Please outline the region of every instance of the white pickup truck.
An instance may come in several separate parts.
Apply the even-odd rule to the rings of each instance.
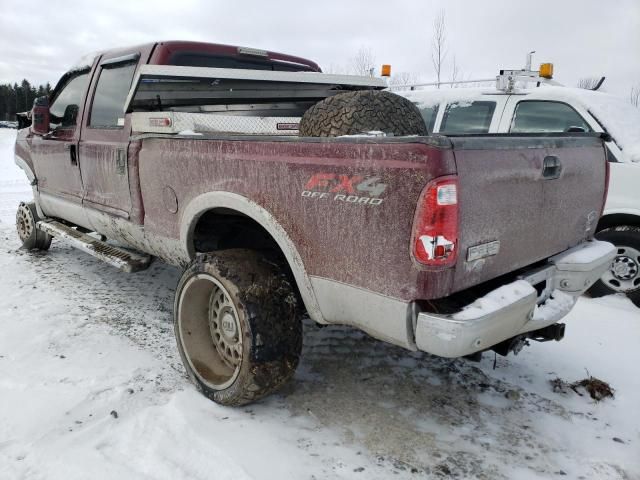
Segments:
[[[608,195],[605,208],[597,226],[597,238],[614,243],[619,249],[609,271],[588,291],[593,297],[617,292],[624,293],[640,307],[640,110],[623,99],[602,92],[568,87],[544,85],[525,89],[501,89],[499,76],[496,87],[423,89],[399,91],[395,92],[408,98],[418,106],[430,133],[455,134],[508,133],[579,132],[608,132],[611,138],[606,144],[610,167]]]

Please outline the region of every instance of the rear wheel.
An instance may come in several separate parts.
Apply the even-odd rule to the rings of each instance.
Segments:
[[[208,398],[223,405],[238,406],[255,401],[275,391],[293,376],[298,363],[302,344],[302,329],[296,296],[282,269],[256,251],[241,249],[232,249],[199,256],[185,271],[176,290],[174,310],[174,324],[178,347],[185,367],[192,381]]]
[[[594,297],[598,297],[614,293],[625,293],[636,306],[640,306],[640,227],[620,226],[599,231],[595,236],[600,240],[612,242],[617,247],[617,254],[609,270],[589,289],[589,294]]]
[[[37,228],[37,222],[40,221],[35,204],[32,202],[29,203],[21,202],[18,207],[16,218],[16,228],[23,247],[28,250],[48,250],[51,244],[52,238],[50,235]]]

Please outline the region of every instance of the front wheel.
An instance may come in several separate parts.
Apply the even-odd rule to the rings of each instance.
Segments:
[[[20,202],[16,215],[16,228],[23,247],[28,250],[48,250],[51,244],[52,238],[49,234],[37,228],[37,222],[40,221],[35,204],[31,201],[30,203]]]
[[[589,293],[593,298],[615,293],[625,293],[635,305],[640,307],[640,227],[619,226],[602,230],[595,235],[597,239],[613,243],[617,249],[617,253],[609,270],[590,288]]]
[[[293,376],[298,363],[302,345],[302,328],[296,294],[282,269],[258,252],[244,249],[232,249],[199,256],[184,272],[176,290],[174,309],[174,326],[180,355],[191,380],[208,398],[222,405],[237,406],[255,401],[275,391]]]

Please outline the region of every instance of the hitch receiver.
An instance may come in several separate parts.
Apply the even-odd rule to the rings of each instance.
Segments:
[[[535,331],[530,332],[526,335],[533,340],[540,342],[544,342],[553,340],[558,341],[562,340],[564,336],[565,332],[565,323],[556,323]]]
[[[512,337],[491,347],[491,349],[502,356],[506,356],[512,351],[516,356],[524,347],[529,345],[527,340],[530,339],[540,342],[544,342],[553,340],[558,341],[563,340],[565,329],[565,324],[561,323],[556,323],[543,328]]]

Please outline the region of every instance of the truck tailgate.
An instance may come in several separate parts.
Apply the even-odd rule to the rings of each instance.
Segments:
[[[552,136],[542,134],[518,136],[493,135],[466,137],[451,137],[459,179],[460,228],[458,257],[452,290],[458,291],[547,258],[579,243],[594,233],[605,198],[607,167],[602,141],[599,136],[586,134],[556,134]]]

